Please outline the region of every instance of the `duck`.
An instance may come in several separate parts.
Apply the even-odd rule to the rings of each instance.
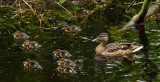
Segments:
[[[58,49],[53,52],[54,54],[54,59],[67,58],[68,58],[72,56],[69,52],[65,50]]]
[[[36,61],[28,59],[23,62],[24,64],[24,68],[27,69],[42,69],[41,65]]]
[[[15,40],[26,40],[30,38],[30,36],[25,33],[18,31],[16,31],[13,35]]]
[[[23,48],[28,49],[37,49],[41,47],[40,43],[39,45],[38,42],[33,41],[25,40],[23,44],[22,43]]]
[[[74,25],[68,26],[70,25],[67,25],[62,28],[65,32],[73,34],[76,34],[80,32],[81,30],[78,26]]]
[[[29,48],[33,49],[37,49],[41,47],[41,46],[38,42],[34,41],[30,41]]]
[[[62,58],[57,61],[59,66],[61,65],[68,66],[73,68],[77,65],[72,61],[68,59]]]
[[[143,46],[137,46],[133,44],[135,43],[111,43],[107,45],[106,45],[108,41],[109,40],[108,35],[107,33],[101,33],[98,37],[92,40],[93,41],[97,41],[95,42],[99,41],[100,43],[96,48],[95,50],[96,54],[100,55],[104,57],[108,56],[109,57],[121,56],[125,57],[129,57],[131,53],[132,54],[135,53],[143,48]]]
[[[58,72],[59,72],[63,74],[76,74],[77,73],[73,68],[68,66],[61,65],[57,68]]]

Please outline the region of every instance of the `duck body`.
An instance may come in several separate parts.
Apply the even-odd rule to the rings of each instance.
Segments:
[[[22,43],[23,48],[28,49],[26,50],[33,49],[37,49],[41,47],[42,46],[37,43],[38,42],[32,41],[27,40],[25,41],[24,41],[23,45]]]
[[[107,56],[119,56],[128,57],[129,55],[134,53],[142,49],[144,47],[142,46],[136,46],[132,43],[111,43],[107,45],[106,45],[108,41],[108,35],[105,33],[101,33],[97,38],[92,41],[100,41],[101,43],[97,46],[95,50],[97,52],[95,53],[100,55]]]
[[[67,58],[71,57],[72,56],[69,52],[65,50],[58,49],[52,53],[54,53],[54,59]]]
[[[61,66],[62,65],[74,68],[76,65],[73,61],[69,60],[70,59],[61,58],[60,60],[59,58],[58,65]]]
[[[12,35],[14,35],[14,39],[19,40],[26,40],[31,37],[29,36],[25,33],[18,31],[17,31]]]
[[[64,27],[63,30],[68,33],[74,34],[78,34],[81,30],[78,26],[75,25],[69,26],[68,25]]]
[[[27,69],[42,69],[41,65],[36,61],[35,61],[28,59],[23,62],[24,64],[24,68]]]
[[[60,65],[57,69],[60,73],[65,74],[76,74],[76,72],[73,68],[68,66]]]

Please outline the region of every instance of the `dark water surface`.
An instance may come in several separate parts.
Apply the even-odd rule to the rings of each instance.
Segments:
[[[33,52],[23,51],[21,43],[16,43],[13,38],[13,35],[2,37],[0,44],[1,44],[0,49],[0,82],[48,82],[59,81],[64,82],[68,81],[75,82],[93,82],[120,81],[125,82],[129,81],[133,82],[154,81],[160,81],[160,71],[159,73],[160,65],[160,32],[158,22],[157,25],[153,25],[154,23],[149,21],[145,25],[148,40],[148,44],[145,49],[142,50],[136,54],[138,56],[132,61],[127,61],[127,60],[120,62],[115,62],[108,64],[103,64],[95,60],[95,53],[94,49],[99,44],[91,41],[91,40],[97,37],[101,32],[106,32],[110,35],[110,39],[109,43],[116,42],[136,42],[136,45],[143,45],[138,37],[138,33],[135,29],[131,29],[126,32],[122,33],[116,33],[116,29],[107,29],[103,24],[99,24],[95,21],[87,23],[85,26],[80,27],[82,30],[80,34],[73,36],[67,35],[62,29],[43,31],[45,32],[33,31],[26,31],[26,33],[32,37],[28,40],[34,40],[38,42],[43,46],[38,50]],[[57,70],[57,61],[53,59],[53,54],[52,52],[57,49],[64,49],[69,51],[72,55],[71,59],[77,64],[75,70],[78,73],[74,75],[66,75],[60,74]],[[38,61],[43,68],[42,70],[30,71],[24,70],[23,63],[28,58]],[[33,37],[40,34],[39,38],[35,38]]]

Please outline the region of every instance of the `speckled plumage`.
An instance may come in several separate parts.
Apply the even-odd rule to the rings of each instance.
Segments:
[[[60,73],[67,74],[76,74],[76,72],[73,68],[68,66],[60,65],[57,69]]]
[[[144,47],[142,46],[136,46],[132,44],[134,43],[111,43],[107,45],[106,45],[108,41],[108,35],[105,33],[101,33],[97,38],[92,41],[100,41],[101,43],[97,46],[95,50],[96,52],[96,54],[107,56],[124,56],[124,57],[129,55],[130,54],[134,53],[138,51]]]
[[[41,47],[42,46],[37,43],[38,42],[33,41],[29,41],[27,40],[25,41],[24,41],[23,45],[22,43],[23,48],[28,49],[37,49]]]
[[[75,67],[77,65],[72,61],[68,59],[62,58],[58,60],[58,64],[59,66],[62,65],[71,67]]]
[[[29,36],[25,33],[18,31],[17,31],[12,35],[14,35],[14,39],[19,40],[26,40],[31,37]]]
[[[23,62],[24,64],[24,68],[27,69],[42,69],[41,65],[36,61],[35,61],[28,59]]]
[[[52,53],[54,53],[54,57],[55,59],[66,58],[70,58],[68,57],[72,56],[68,51],[64,50],[57,49],[57,50]]]

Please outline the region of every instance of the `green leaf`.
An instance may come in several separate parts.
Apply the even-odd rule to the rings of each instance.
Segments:
[[[32,24],[28,25],[27,25],[26,29],[27,28],[34,30],[37,29],[37,26],[36,26]]]
[[[5,22],[3,21],[5,20],[0,18],[0,22]]]
[[[65,0],[59,0],[59,3],[62,4],[67,1]]]

